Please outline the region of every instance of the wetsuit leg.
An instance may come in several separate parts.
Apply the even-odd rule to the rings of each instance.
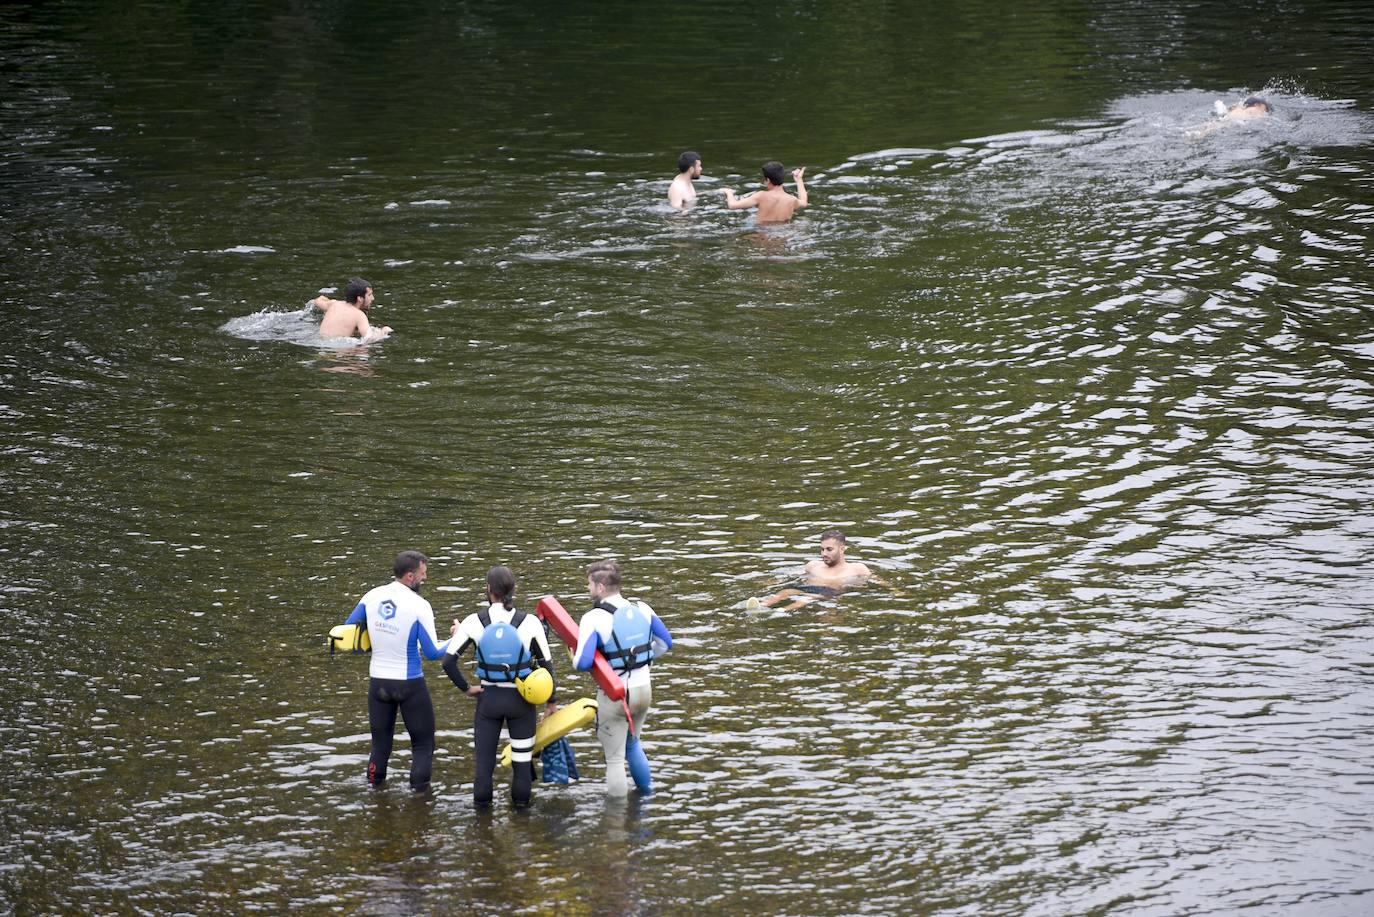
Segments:
[[[478,697],[474,719],[474,806],[482,810],[490,806],[493,794],[493,776],[497,749],[503,718],[499,710],[500,705],[498,695],[509,689],[487,686]]]
[[[411,790],[421,791],[427,787],[431,779],[436,726],[432,701],[424,678],[408,680],[405,695],[400,704],[400,712],[412,743],[412,760],[410,776]]]
[[[388,761],[392,750],[393,737],[398,705],[391,688],[396,682],[384,679],[370,678],[368,700],[369,717],[372,740],[367,775],[368,782],[374,787],[381,786],[385,781]]]
[[[513,803],[518,807],[528,806],[531,800],[533,777],[532,751],[534,742],[537,715],[535,707],[519,697],[517,692],[509,692],[515,695],[507,724],[511,740],[513,773],[511,794]]]
[[[598,689],[597,700],[597,737],[602,746],[606,764],[607,795],[613,797],[624,797],[628,791],[625,770],[625,755],[629,726],[621,703],[611,699]]]
[[[639,791],[646,796],[652,793],[651,769],[641,741],[651,700],[651,686],[645,685],[629,690],[627,699],[635,727],[633,734],[627,735],[626,746],[626,757],[631,777]]]

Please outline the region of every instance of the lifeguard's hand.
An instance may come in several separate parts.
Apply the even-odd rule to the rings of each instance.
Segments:
[[[459,628],[459,621],[455,618],[453,621],[450,632],[450,636],[451,638],[455,636]]]
[[[484,692],[484,688],[478,685],[470,685],[465,692],[468,697],[476,697]]]

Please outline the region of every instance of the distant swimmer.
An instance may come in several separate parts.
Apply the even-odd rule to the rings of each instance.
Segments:
[[[671,206],[678,209],[685,209],[696,201],[697,195],[693,182],[702,175],[702,166],[700,154],[687,150],[681,154],[678,161],[679,174],[672,180],[668,193],[668,199]]]
[[[372,787],[380,788],[385,781],[398,710],[402,717],[412,744],[410,787],[415,792],[429,791],[436,727],[434,710],[421,667],[421,655],[435,661],[443,656],[450,641],[438,642],[432,608],[419,594],[427,575],[427,557],[418,551],[406,550],[396,556],[393,566],[394,581],[367,592],[347,620],[347,624],[365,624],[372,647],[368,703],[372,745],[366,777]]]
[[[1213,104],[1218,118],[1196,130],[1189,132],[1189,136],[1195,139],[1203,138],[1229,124],[1265,118],[1272,114],[1273,105],[1259,96],[1250,96],[1243,101],[1228,108],[1219,99]]]
[[[371,307],[375,298],[371,282],[356,277],[349,280],[345,293],[345,300],[337,300],[321,295],[309,303],[315,308],[326,311],[319,327],[319,334],[323,337],[332,338],[358,336],[364,343],[384,339],[392,333],[392,327],[371,328],[366,313]]]
[[[474,807],[487,810],[493,799],[493,774],[502,727],[508,729],[512,753],[512,802],[518,809],[530,806],[533,777],[532,752],[536,736],[537,704],[546,704],[548,713],[556,708],[553,698],[554,683],[550,649],[540,619],[514,608],[516,584],[513,572],[506,566],[492,566],[487,576],[487,608],[455,624],[443,670],[460,690],[477,700],[474,722]],[[481,686],[470,686],[458,666],[458,656],[470,645],[475,646],[476,674]]]
[[[1221,113],[1222,120],[1245,120],[1265,117],[1272,113],[1273,107],[1269,102],[1258,96],[1251,96]]]
[[[804,572],[805,583],[785,588],[764,599],[750,598],[745,607],[751,610],[762,607],[774,607],[784,602],[783,610],[791,611],[818,600],[836,598],[847,586],[860,584],[869,580],[872,575],[866,563],[846,561],[845,555],[846,537],[842,531],[831,528],[820,535],[820,557],[807,562]]]
[[[727,205],[730,210],[758,208],[757,222],[784,222],[791,219],[795,211],[808,205],[808,195],[803,179],[805,168],[793,169],[792,174],[797,187],[795,198],[784,189],[785,172],[781,162],[771,161],[762,166],[766,189],[737,199],[733,189],[724,189]]]

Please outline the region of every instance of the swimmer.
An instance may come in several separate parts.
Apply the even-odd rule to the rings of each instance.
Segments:
[[[681,154],[678,161],[679,174],[672,180],[668,193],[668,200],[672,207],[682,210],[695,203],[697,196],[693,181],[702,174],[701,156],[696,152],[686,151]]]
[[[355,277],[349,280],[345,293],[345,300],[337,300],[321,295],[309,303],[312,307],[325,311],[319,330],[320,336],[328,338],[358,336],[364,344],[383,339],[392,333],[392,327],[371,328],[366,315],[375,300],[372,285],[364,279]]]
[[[841,594],[846,586],[864,583],[873,575],[865,563],[846,561],[845,556],[846,537],[842,531],[831,528],[820,535],[820,557],[808,562],[804,571],[805,583],[798,586],[784,588],[765,599],[750,598],[746,604],[746,610],[754,611],[764,607],[774,607],[785,601],[784,611],[793,611],[815,601],[834,598]]]
[[[1220,129],[1227,124],[1264,118],[1269,116],[1273,110],[1273,105],[1259,96],[1251,96],[1228,109],[1219,99],[1214,104],[1218,119],[1207,124],[1195,131],[1188,133],[1194,139],[1201,139]]]
[[[1222,120],[1246,120],[1266,117],[1272,113],[1272,104],[1257,96],[1251,96],[1222,113]]]
[[[797,197],[788,194],[783,185],[785,176],[783,164],[770,160],[762,166],[766,189],[737,199],[733,189],[723,189],[728,208],[732,210],[754,208],[758,210],[757,220],[761,223],[784,222],[791,219],[795,211],[808,205],[808,195],[803,179],[805,168],[793,169],[792,174],[797,186]]]

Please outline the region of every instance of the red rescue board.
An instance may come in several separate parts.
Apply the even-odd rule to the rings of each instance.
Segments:
[[[541,599],[536,606],[536,615],[550,625],[571,651],[575,652],[579,637],[579,627],[556,597],[550,595]],[[620,701],[624,699],[624,685],[599,648],[595,654],[591,672],[600,689],[613,701]]]

